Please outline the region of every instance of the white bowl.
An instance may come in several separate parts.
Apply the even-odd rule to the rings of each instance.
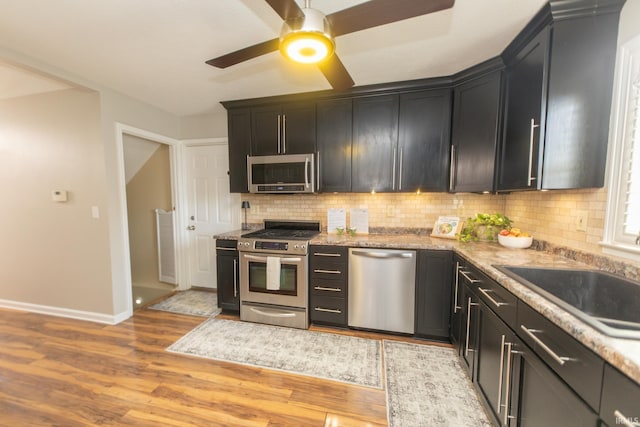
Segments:
[[[530,247],[533,241],[533,237],[522,237],[508,236],[498,235],[498,241],[502,246],[510,248],[526,248]]]

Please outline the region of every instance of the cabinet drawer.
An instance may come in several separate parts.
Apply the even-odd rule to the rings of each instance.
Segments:
[[[348,248],[344,247],[327,245],[314,245],[310,247],[310,265],[341,264],[347,265],[348,260]]]
[[[600,413],[602,419],[610,426],[640,425],[640,385],[636,383],[609,365],[606,365],[604,369],[604,377],[602,393],[602,401]]]
[[[503,287],[473,267],[467,265],[459,271],[461,281],[468,284],[473,291],[506,323],[513,329],[516,325],[517,298]]]
[[[346,297],[346,290],[347,286],[345,281],[335,280],[328,280],[324,279],[312,278],[310,284],[311,293],[315,295],[331,297],[337,297],[342,298]]]
[[[346,326],[347,319],[346,314],[346,300],[343,298],[323,296],[318,296],[312,295],[311,300],[310,309],[309,307],[311,321],[315,322],[328,323]]]
[[[598,413],[600,405],[600,395],[604,365],[604,361],[579,342],[523,302],[518,301],[518,324],[516,332],[533,350],[545,362],[580,396]]]
[[[312,284],[316,280],[324,280],[346,282],[347,278],[347,270],[346,266],[336,265],[329,265],[325,266],[312,266],[310,269],[310,275]]]

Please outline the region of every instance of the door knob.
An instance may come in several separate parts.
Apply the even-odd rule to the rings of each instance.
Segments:
[[[195,230],[197,228],[193,225],[189,226],[186,228],[191,231]]]

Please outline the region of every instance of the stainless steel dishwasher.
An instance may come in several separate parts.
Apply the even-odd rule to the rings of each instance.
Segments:
[[[348,304],[348,325],[354,327],[377,330],[413,334],[414,330],[416,252],[408,250],[388,250],[364,248],[349,248]]]

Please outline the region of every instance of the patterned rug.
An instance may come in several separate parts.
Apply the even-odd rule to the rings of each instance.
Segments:
[[[149,306],[150,309],[165,311],[182,314],[199,316],[212,317],[220,313],[221,310],[217,307],[217,294],[214,292],[190,290],[180,291],[159,303]]]
[[[208,319],[168,348],[169,351],[212,359],[268,368],[303,375],[382,389],[382,380],[381,341],[341,335],[222,319]]]
[[[387,406],[389,427],[453,426],[468,426],[488,427],[492,425],[489,421],[453,349],[434,346],[413,344],[385,340],[383,344],[387,387]]]

